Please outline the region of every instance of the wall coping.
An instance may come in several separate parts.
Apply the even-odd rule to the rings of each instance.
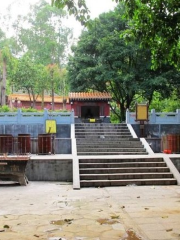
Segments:
[[[55,112],[49,111],[46,109],[45,108],[43,112],[22,112],[19,108],[17,112],[0,112],[0,124],[8,125],[9,124],[45,124],[46,120],[55,120],[57,124],[70,124],[74,123],[74,111],[68,112]]]
[[[156,112],[155,109],[152,109],[151,112],[148,113],[148,120],[150,121],[144,121],[145,124],[180,124],[180,109],[177,109],[176,112]],[[134,112],[130,112],[127,108],[126,115],[126,123],[129,124],[139,124],[140,122],[141,121],[136,121],[136,113]]]

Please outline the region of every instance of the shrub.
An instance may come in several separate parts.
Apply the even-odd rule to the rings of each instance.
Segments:
[[[38,112],[40,111],[34,108],[21,108],[21,111],[24,112]]]
[[[13,111],[8,107],[10,106],[4,105],[0,107],[0,112],[8,112]]]

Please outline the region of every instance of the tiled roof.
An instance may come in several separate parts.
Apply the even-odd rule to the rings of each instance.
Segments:
[[[14,100],[16,99],[21,101],[25,101],[29,102],[30,101],[29,96],[28,94],[10,94],[8,97],[9,100]],[[63,98],[62,96],[54,96],[54,102],[58,103],[62,103],[63,102]],[[46,96],[48,95],[44,96],[44,102],[52,102],[52,97],[50,96]],[[43,97],[39,96],[38,97],[36,100],[36,102],[42,102],[42,98]],[[67,100],[68,103],[68,97],[63,97],[66,98]]]
[[[69,97],[70,101],[73,100],[110,100],[112,98],[110,94],[106,92],[87,92],[89,93],[85,92],[71,92],[70,94],[69,92]]]

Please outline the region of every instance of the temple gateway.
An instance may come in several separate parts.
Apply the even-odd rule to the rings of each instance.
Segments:
[[[88,93],[83,92],[75,93],[71,92],[70,94],[69,92],[69,102],[71,105],[71,110],[74,110],[75,122],[110,122],[110,104],[109,106],[112,97],[109,93],[105,92],[92,92]]]

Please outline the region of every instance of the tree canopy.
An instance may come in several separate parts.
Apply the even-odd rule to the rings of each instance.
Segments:
[[[68,41],[72,34],[70,29],[62,25],[62,19],[67,15],[62,9],[58,9],[49,5],[46,1],[41,0],[37,5],[32,5],[31,10],[27,16],[20,16],[13,24],[16,30],[17,37],[17,41],[23,51],[28,53],[36,62],[36,63],[40,63],[44,65],[47,65],[51,63],[55,63],[62,67],[66,61],[66,57],[65,53],[67,49],[68,45]]]
[[[42,0],[36,5],[32,5],[29,12],[26,16],[22,15],[18,15],[17,18],[12,21],[11,16],[1,16],[0,21],[7,20],[4,22],[13,23],[9,27],[13,28],[13,34],[9,39],[0,27],[0,77],[2,76],[3,82],[0,78],[0,104],[5,105],[6,88],[9,81],[11,85],[11,91],[20,90],[29,94],[30,100],[35,106],[36,97],[41,94],[43,96],[45,91],[52,93],[63,94],[63,95],[67,94],[68,88],[66,80],[66,72],[65,68],[69,43],[69,39],[72,37],[71,30],[63,25],[63,20],[66,16],[66,12],[61,9],[58,9],[49,5],[46,1]],[[55,66],[53,77],[49,74],[47,66],[51,66],[51,65]],[[6,75],[8,80],[6,83]]]
[[[180,69],[180,5],[180,1],[174,0],[111,0],[118,2],[116,3],[123,2],[126,6],[126,17],[129,21],[128,23],[130,27],[123,36],[127,39],[132,39],[135,35],[135,38],[139,37],[142,47],[151,49],[151,53],[153,68],[157,68],[165,63],[169,63],[174,66],[178,69]],[[54,4],[59,8],[67,6],[70,12],[76,16],[83,15],[83,19],[87,21],[86,15],[88,14],[88,10],[85,3],[85,0],[78,0],[78,7],[73,0],[52,0],[52,4]]]
[[[85,25],[89,19],[90,18],[89,13],[89,11],[86,5],[86,1],[84,0],[76,0],[78,1],[70,0],[51,0],[52,5],[54,5],[58,8],[62,8],[67,7],[68,10],[70,14],[73,14],[76,18],[77,20],[81,22],[81,24]]]
[[[30,59],[28,55],[25,55],[18,61],[16,71],[11,75],[12,81],[13,84],[16,90],[21,90],[27,92],[29,95],[30,100],[33,105],[34,108],[37,96],[41,93],[41,89],[39,84],[38,83],[38,78],[39,80],[42,72],[43,66],[39,64],[39,65],[34,64],[34,62]],[[44,81],[44,85],[45,87],[45,83]]]
[[[151,102],[155,91],[159,91],[167,97],[170,93],[173,85],[177,78],[173,78],[174,74],[167,74],[173,67],[162,67],[155,71],[151,69],[150,51],[147,49],[145,50],[141,48],[138,39],[132,42],[127,44],[125,40],[119,37],[120,33],[127,29],[127,21],[123,17],[124,7],[119,5],[115,10],[108,13],[102,14],[98,18],[93,21],[91,21],[87,30],[83,32],[77,45],[72,48],[73,54],[69,59],[68,68],[68,78],[72,91],[90,91],[94,90],[110,92],[116,105],[112,106],[112,111],[116,112],[120,120],[125,120],[125,110],[130,107],[136,96],[141,94],[149,103]],[[119,106],[120,112],[116,111],[115,106]]]
[[[152,49],[151,50],[153,67],[156,68],[165,63],[169,63],[176,67],[176,68],[180,69],[180,1],[172,0],[118,0],[126,4],[126,15],[129,20],[130,29],[126,32],[125,36],[131,38],[133,34],[134,36],[139,38],[143,47]]]

